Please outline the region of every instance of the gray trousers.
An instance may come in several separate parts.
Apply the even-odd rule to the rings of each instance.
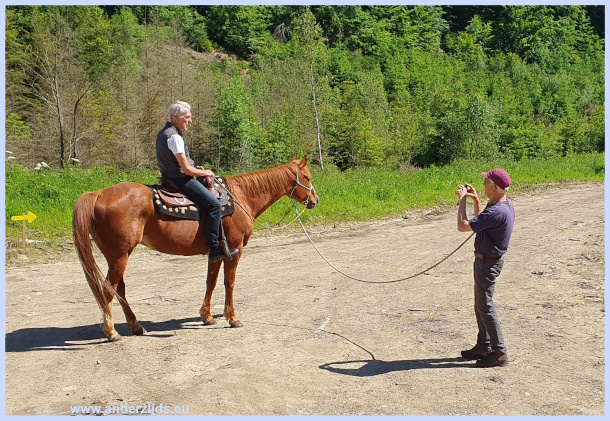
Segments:
[[[474,265],[474,306],[476,318],[478,326],[477,345],[484,346],[503,353],[507,353],[500,324],[493,301],[493,296],[496,283],[496,278],[500,275],[504,262],[504,255],[500,259],[496,260],[483,259],[475,258]]]

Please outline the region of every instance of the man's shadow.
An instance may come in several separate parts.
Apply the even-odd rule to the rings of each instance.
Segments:
[[[66,351],[83,349],[87,346],[96,345],[107,341],[101,329],[101,323],[63,328],[58,327],[26,328],[7,333],[5,337],[5,352],[22,352],[42,350],[53,350]],[[159,338],[169,337],[174,335],[173,331],[188,329],[205,329],[200,317],[189,317],[191,318],[173,319],[159,322],[141,321],[141,325],[148,331],[144,337]],[[126,323],[117,323],[114,328],[123,336],[132,336],[131,330]]]
[[[459,358],[445,358],[404,360],[388,361],[379,360],[373,359],[332,362],[323,364],[319,368],[335,373],[358,377],[366,377],[375,376],[392,372],[420,369],[463,368],[475,368],[474,362]]]
[[[385,374],[391,372],[419,369],[462,368],[475,368],[474,362],[459,358],[421,359],[407,360],[385,361],[376,359],[372,352],[341,334],[329,331],[324,332],[341,338],[359,348],[370,356],[370,359],[331,362],[320,365],[319,368],[335,373],[358,377],[367,377]]]

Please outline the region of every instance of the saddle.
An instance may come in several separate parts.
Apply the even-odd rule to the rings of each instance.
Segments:
[[[197,205],[182,193],[174,183],[169,180],[160,177],[156,179],[161,185],[148,186],[151,190],[153,194],[153,204],[156,212],[179,219],[200,220],[200,213]],[[218,178],[218,183],[211,177],[206,177],[202,182],[220,203],[222,212],[221,217],[232,215],[234,211],[234,204],[224,178]]]

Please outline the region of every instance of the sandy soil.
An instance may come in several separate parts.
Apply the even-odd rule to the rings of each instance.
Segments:
[[[108,344],[101,330],[101,315],[74,253],[53,263],[23,263],[6,269],[6,414],[71,414],[70,405],[116,406],[119,411],[140,405],[173,411],[178,405],[190,414],[266,415],[444,414],[593,415],[604,413],[604,216],[603,184],[576,184],[513,197],[518,218],[503,273],[499,279],[495,298],[512,362],[505,368],[480,369],[456,356],[475,341],[476,325],[473,314],[472,241],[431,272],[405,282],[377,285],[352,281],[325,264],[302,233],[255,234],[240,263],[236,291],[236,312],[245,327],[231,330],[222,316],[224,293],[222,274],[211,305],[219,324],[206,328],[198,317],[204,294],[206,259],[168,256],[143,249],[133,254],[126,275],[127,295],[138,318],[149,332],[144,338],[131,335],[119,305],[115,304],[115,323],[124,340]],[[331,227],[310,227],[311,235],[320,251],[341,270],[363,279],[390,280],[405,277],[433,265],[458,246],[468,235],[456,232],[456,209],[411,213],[401,218]]]

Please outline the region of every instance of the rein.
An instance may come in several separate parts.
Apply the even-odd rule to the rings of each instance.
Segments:
[[[233,200],[246,214],[252,221],[258,223],[263,229],[274,230],[280,229],[288,226],[298,219],[299,219],[300,215],[298,211],[296,212],[296,216],[293,220],[286,224],[282,226],[273,226],[269,227],[260,222],[247,211],[230,191],[221,184],[218,178],[215,175],[214,178],[218,183],[227,193]],[[294,203],[292,196],[297,187],[300,186],[310,191],[307,199],[302,203],[306,206],[313,190],[313,185],[309,188],[299,182],[298,170],[296,174],[297,178],[297,183],[293,189],[290,195],[290,200]],[[280,220],[273,225],[279,225],[290,211],[289,209]],[[302,212],[304,212],[306,208],[304,208]]]

